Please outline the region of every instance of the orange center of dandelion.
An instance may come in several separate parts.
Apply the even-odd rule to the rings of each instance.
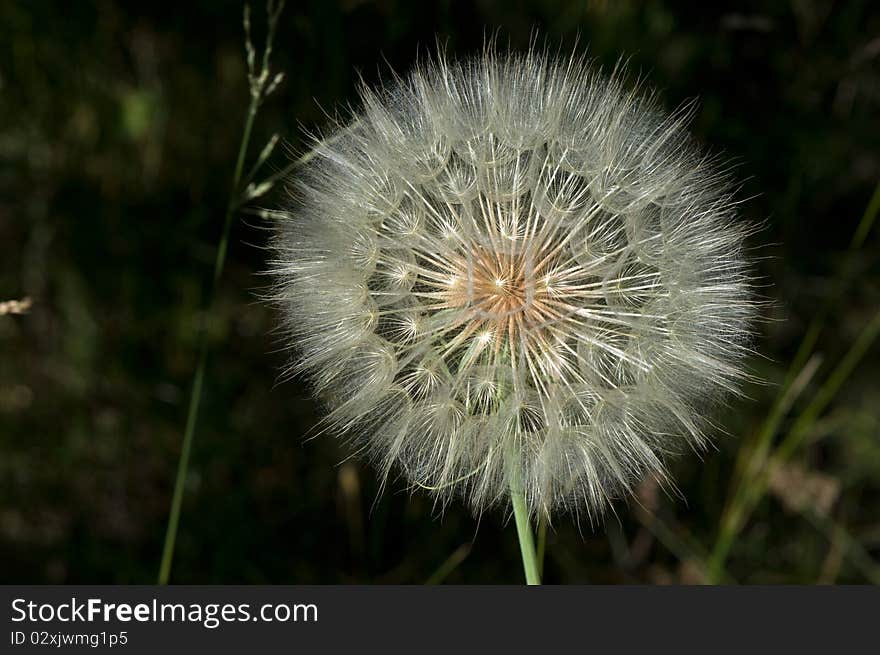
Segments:
[[[548,338],[545,327],[560,317],[553,298],[548,271],[552,258],[544,256],[539,264],[529,252],[504,253],[490,247],[472,246],[466,256],[460,256],[449,261],[450,276],[438,295],[442,298],[442,307],[460,311],[457,322],[462,329],[449,345],[458,346],[473,338],[478,351],[492,344],[497,353],[506,341],[511,355],[521,350],[530,350]]]
[[[494,317],[499,319],[508,317],[515,313],[526,311],[529,305],[534,301],[535,287],[530,264],[524,257],[493,253],[483,248],[476,250],[468,264],[468,280],[470,285],[468,301],[478,312],[488,318]]]

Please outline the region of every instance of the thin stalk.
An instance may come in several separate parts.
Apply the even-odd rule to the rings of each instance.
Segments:
[[[158,577],[158,584],[167,584],[170,574],[192,445],[201,399],[208,352],[208,318],[213,312],[219,280],[224,268],[233,217],[240,206],[242,194],[242,176],[255,118],[262,101],[274,91],[283,78],[283,73],[278,73],[270,81],[270,57],[278,19],[284,7],[284,1],[267,0],[267,34],[262,59],[262,67],[259,73],[255,70],[256,53],[251,39],[250,6],[246,3],[243,8],[246,60],[250,90],[250,100],[234,169],[232,186],[226,208],[221,236],[217,247],[210,292],[206,309],[201,316],[199,328],[198,362],[194,375],[187,415],[186,426],[178,466]],[[258,159],[257,167],[271,154],[271,146],[267,145]],[[249,194],[248,199],[255,197]]]
[[[458,547],[437,569],[426,581],[424,585],[439,585],[465,560],[470,553],[472,545],[469,542]]]
[[[759,463],[747,486],[741,486],[731,506],[724,516],[721,529],[709,562],[710,579],[717,580],[736,537],[748,515],[760,501],[768,485],[768,476],[773,467],[788,460],[802,443],[810,428],[826,408],[880,334],[880,312],[877,312],[849,349],[789,430],[787,434],[766,461]]]
[[[319,154],[319,150],[323,147],[329,146],[355,130],[359,125],[359,120],[354,120],[351,124],[328,138],[316,142],[312,148],[307,152],[289,163],[274,173],[267,176],[263,181],[264,184],[271,185],[280,180],[287,178],[290,173],[296,169],[305,165]],[[246,179],[251,179],[259,166],[255,166],[255,170],[250,173]]]
[[[850,244],[850,251],[857,249],[862,245],[873,226],[880,211],[880,183],[878,183],[872,196],[868,203]]]
[[[532,533],[524,495],[520,484],[515,480],[511,480],[511,496],[524,570],[527,585],[540,585],[540,577]]]
[[[223,230],[215,261],[213,280],[215,288],[224,267],[228,245],[228,241],[232,220],[240,193],[241,176],[253,126],[260,100],[259,96],[253,96],[249,106],[233,178],[233,192],[230,197],[226,210]]]
[[[199,353],[197,367],[194,376],[188,408],[185,431],[180,454],[158,578],[158,584],[163,585],[168,583],[172,564],[181,509],[195,429],[200,405],[208,352],[207,325],[207,317],[212,313],[218,282],[224,268],[235,205],[238,195],[245,158],[260,98],[254,96],[251,101],[246,118],[233,177],[232,191],[225,213],[223,228],[215,257],[211,289],[207,309],[203,314],[200,322],[199,339]]]
[[[741,458],[737,463],[732,489],[708,563],[710,580],[717,580],[736,539],[751,510],[757,503],[764,490],[756,480],[761,478],[775,436],[790,407],[791,402],[790,391],[810,358],[832,308],[830,300],[824,304],[811,320],[768,415],[753,439],[754,445],[748,449],[749,456]],[[850,254],[861,247],[880,213],[880,183],[878,183],[857,226],[848,248]],[[792,429],[789,433],[786,449],[792,449],[801,431]],[[847,272],[837,282],[841,293],[850,281],[851,275]],[[842,380],[836,380],[830,388],[832,397]],[[796,423],[799,429],[806,423],[802,416]],[[822,399],[822,408],[830,400],[830,396]],[[814,419],[819,415],[811,412],[809,418]],[[832,299],[841,294],[831,294]]]

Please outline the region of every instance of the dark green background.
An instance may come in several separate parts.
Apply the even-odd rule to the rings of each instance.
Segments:
[[[207,293],[247,100],[239,2],[121,3],[6,2],[0,2],[0,300],[31,296],[35,306],[23,317],[0,316],[0,582],[150,583],[156,576],[197,349],[199,313]],[[809,320],[827,302],[832,309],[817,346],[820,367],[783,423],[783,431],[815,393],[880,305],[880,242],[875,229],[856,253],[846,248],[880,177],[880,8],[872,0],[717,3],[601,2],[373,2],[312,0],[290,3],[281,19],[274,62],[288,77],[258,115],[250,158],[275,131],[300,153],[305,131],[325,125],[325,115],[355,101],[358,74],[371,83],[403,70],[441,38],[452,53],[474,53],[488,33],[522,50],[533,36],[584,49],[609,66],[623,54],[670,108],[694,96],[701,102],[692,128],[697,138],[737,163],[743,219],[766,224],[752,242],[763,294],[772,300],[751,367],[770,384],[748,388],[751,400],[736,401],[718,420],[730,435],[717,434],[717,449],[680,459],[672,466],[682,497],[643,488],[640,503],[618,503],[604,526],[576,525],[570,516],[558,516],[547,547],[546,582],[699,582],[704,555],[716,536],[738,449],[763,421]],[[376,476],[330,438],[302,441],[321,411],[300,382],[278,382],[286,358],[272,334],[273,312],[256,299],[265,284],[267,220],[244,214],[234,224],[228,261],[209,330],[212,348],[172,577],[182,583],[425,582],[450,555],[469,553],[445,580],[472,583],[519,582],[522,574],[514,529],[497,511],[476,520],[456,503],[441,512],[424,493],[408,494],[398,480],[378,499]],[[868,582],[880,580],[880,386],[876,346],[847,379],[792,460],[793,481],[765,498],[734,545],[727,571],[737,582]],[[813,487],[829,490],[828,502],[795,509],[791,495]],[[253,11],[256,42],[262,43],[265,15],[259,2]],[[277,170],[289,161],[281,148],[268,167]],[[276,189],[259,204],[274,207],[284,198]]]

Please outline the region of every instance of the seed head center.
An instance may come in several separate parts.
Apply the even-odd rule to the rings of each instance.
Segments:
[[[472,305],[486,314],[504,315],[525,310],[534,294],[534,289],[527,265],[522,256],[483,252],[474,258],[472,270]]]

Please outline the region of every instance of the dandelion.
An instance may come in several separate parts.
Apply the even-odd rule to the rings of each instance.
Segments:
[[[737,222],[728,183],[685,133],[690,108],[664,115],[653,96],[625,89],[618,71],[607,78],[585,61],[536,51],[506,56],[488,48],[479,58],[457,62],[440,57],[381,90],[362,89],[363,109],[316,144],[312,157],[292,181],[292,208],[282,216],[274,245],[275,298],[283,309],[283,325],[297,356],[292,373],[304,372],[330,407],[325,423],[376,462],[384,478],[397,469],[417,488],[432,490],[443,502],[458,494],[478,512],[511,499],[532,515],[567,509],[594,517],[648,474],[665,481],[664,463],[673,452],[705,446],[708,407],[737,389],[753,311],[743,245],[747,230]]]

